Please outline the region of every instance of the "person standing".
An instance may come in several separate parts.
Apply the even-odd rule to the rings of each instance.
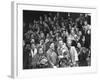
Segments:
[[[49,62],[51,65],[51,67],[54,67],[52,68],[56,67],[57,61],[57,55],[55,51],[54,44],[53,42],[52,44],[51,42],[50,47],[47,52],[47,58]]]

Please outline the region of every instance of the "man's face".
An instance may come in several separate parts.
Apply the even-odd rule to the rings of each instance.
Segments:
[[[41,47],[39,50],[39,54],[43,54],[43,49]]]
[[[60,47],[64,46],[63,45],[63,41],[62,40],[60,41],[59,42]]]
[[[31,47],[33,50],[35,48],[35,44],[32,44]]]

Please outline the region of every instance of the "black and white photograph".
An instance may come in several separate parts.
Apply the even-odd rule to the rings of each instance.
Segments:
[[[13,42],[12,49],[12,54],[11,58],[12,68],[11,73],[14,78],[22,78],[39,77],[64,75],[86,73],[93,73],[97,71],[97,54],[96,50],[98,49],[96,44],[95,43],[99,41],[95,40],[96,39],[97,39],[95,35],[97,34],[96,29],[96,8],[94,7],[82,6],[76,5],[78,6],[72,5],[64,5],[42,4],[26,3],[21,3],[15,2],[13,3],[12,12],[13,10],[12,17],[13,15],[12,22],[12,44]]]
[[[23,59],[23,69],[37,69],[54,68],[67,68],[72,67],[70,68],[77,67],[86,67],[91,66],[91,27],[91,13],[73,12],[54,11],[50,11],[34,10],[23,10],[22,15],[23,13],[23,27],[22,25],[23,33],[23,46],[22,44],[23,50]]]

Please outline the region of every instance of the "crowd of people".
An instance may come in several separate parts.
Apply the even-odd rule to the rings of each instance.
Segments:
[[[75,67],[86,66],[90,66],[91,64],[91,17],[89,14],[85,13],[79,13],[78,17],[76,18],[74,18],[70,15],[73,14],[78,14],[76,13],[71,13],[65,14],[68,16],[66,17],[62,16],[60,12],[58,12],[54,15],[52,12],[48,14],[42,14],[42,16],[38,16],[37,20],[34,19],[33,22],[27,23],[28,22],[23,22],[23,69],[29,69],[46,68],[52,68],[69,67]]]

